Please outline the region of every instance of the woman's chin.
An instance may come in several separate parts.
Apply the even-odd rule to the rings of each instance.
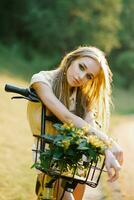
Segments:
[[[70,87],[80,87],[82,85],[78,84],[74,79],[74,81],[72,80],[68,80],[68,83]]]
[[[71,82],[73,83],[69,83],[69,86],[72,87],[78,87],[78,84]]]

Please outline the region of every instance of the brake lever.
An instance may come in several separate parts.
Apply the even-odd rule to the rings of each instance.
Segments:
[[[30,95],[28,97],[22,96],[14,96],[11,98],[12,100],[15,99],[24,99],[34,102],[39,102],[39,99]]]

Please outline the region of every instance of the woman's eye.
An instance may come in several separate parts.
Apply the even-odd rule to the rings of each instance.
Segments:
[[[80,63],[79,65],[79,69],[82,71],[84,71],[85,70],[84,65],[83,67]]]
[[[90,74],[87,74],[86,76],[88,80],[91,80],[92,78]]]

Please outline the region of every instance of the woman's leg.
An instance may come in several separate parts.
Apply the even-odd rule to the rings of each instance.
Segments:
[[[63,200],[82,200],[83,198],[86,185],[84,184],[78,184],[75,189],[73,193],[74,194],[67,192],[65,192]],[[60,198],[63,192],[63,188],[61,187],[59,187],[59,190]]]
[[[85,187],[87,185],[82,184],[78,184],[75,189],[73,193],[73,195],[75,200],[82,200],[82,199],[84,195]]]
[[[68,192],[65,192],[63,200],[75,200],[73,194]]]
[[[64,195],[62,199],[63,200],[75,200],[73,194],[69,192],[65,191]],[[61,195],[62,196],[64,191],[63,187],[60,186],[58,192],[58,200],[61,199]]]
[[[65,192],[63,200],[82,200],[84,193],[85,189],[85,185],[83,184],[78,184],[75,189],[73,193],[74,194],[67,192]],[[60,185],[61,183],[60,181],[58,188],[58,197],[59,195],[58,200],[61,195],[63,191],[63,189]],[[38,180],[41,184],[43,177],[44,174],[43,173],[39,174],[38,175]],[[41,191],[40,189],[42,188],[37,188],[39,189],[38,193],[39,191],[38,195]]]
[[[37,196],[37,200],[39,200],[39,198],[42,193],[42,182],[44,174],[45,173],[38,173],[36,182],[36,186],[35,191]]]

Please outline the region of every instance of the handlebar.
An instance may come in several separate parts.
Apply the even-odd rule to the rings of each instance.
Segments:
[[[23,88],[8,84],[5,85],[5,90],[6,92],[10,92],[22,95],[18,97],[13,97],[14,98],[19,98],[19,97],[24,98],[31,101],[35,102],[39,102],[40,100],[39,98],[33,89],[29,88]]]
[[[29,90],[26,88],[20,88],[13,85],[6,84],[5,86],[5,90],[6,92],[10,92],[20,94],[26,97],[29,95]]]

